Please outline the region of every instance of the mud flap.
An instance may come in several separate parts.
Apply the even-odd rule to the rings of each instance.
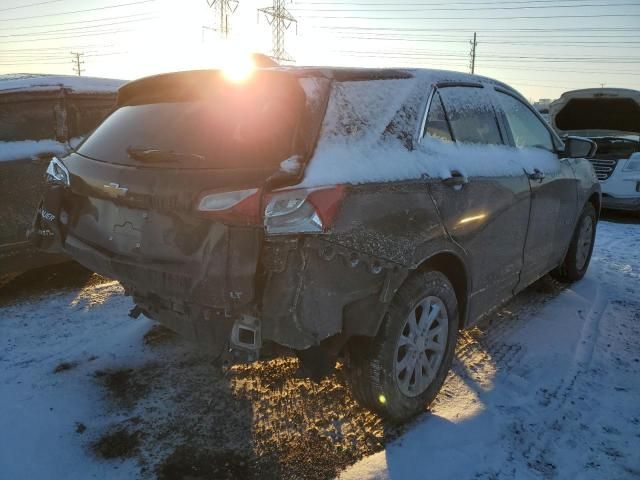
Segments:
[[[27,233],[28,240],[39,250],[49,253],[59,253],[63,252],[63,235],[60,220],[60,215],[65,186],[55,185],[47,188],[42,197],[35,213],[31,229]]]

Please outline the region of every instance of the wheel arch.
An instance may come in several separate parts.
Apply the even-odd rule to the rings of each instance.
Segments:
[[[437,253],[422,261],[416,269],[416,271],[421,271],[435,270],[440,272],[446,276],[453,286],[458,304],[459,314],[459,321],[458,330],[465,328],[468,311],[470,285],[468,272],[464,262],[459,256],[452,252],[447,251]]]
[[[593,205],[595,210],[598,217],[600,216],[601,204],[601,196],[599,192],[593,192],[589,197],[587,201],[587,202],[592,204]]]

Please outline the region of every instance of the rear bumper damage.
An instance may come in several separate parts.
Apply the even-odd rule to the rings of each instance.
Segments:
[[[257,359],[275,345],[299,351],[322,350],[322,354],[335,355],[347,339],[355,335],[375,335],[389,301],[408,273],[402,266],[332,243],[330,236],[265,237],[261,229],[227,226],[212,222],[194,224],[168,217],[153,219],[155,243],[146,249],[144,235],[140,242],[127,228],[125,237],[89,240],[101,211],[100,201],[68,194],[52,206],[42,205],[40,211],[51,213],[44,219],[39,213],[34,224],[34,232],[45,232],[48,250],[64,252],[89,269],[120,281],[137,306],[132,314],[142,313],[186,337],[203,345],[215,354],[230,355],[240,361]],[[188,249],[176,247],[175,237],[184,234],[179,228],[197,240]],[[122,218],[134,219],[126,207],[118,207]],[[133,230],[139,229],[134,220],[115,222],[119,229],[131,221]],[[163,251],[165,256],[154,259],[153,254]],[[43,222],[49,223],[52,228],[43,228]],[[111,249],[106,241],[118,247]]]

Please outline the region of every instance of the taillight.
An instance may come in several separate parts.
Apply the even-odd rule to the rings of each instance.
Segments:
[[[344,197],[346,190],[346,186],[340,185],[339,186],[305,189],[286,190],[269,195],[266,204],[264,220],[265,229],[267,234],[321,233],[327,231],[332,225]]]
[[[260,189],[254,188],[244,190],[221,192],[206,192],[202,194],[198,202],[197,210],[208,217],[222,220],[226,223],[238,225],[260,225],[262,221],[260,211],[261,194]]]

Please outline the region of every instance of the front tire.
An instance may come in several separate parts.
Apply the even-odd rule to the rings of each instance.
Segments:
[[[363,405],[396,422],[403,422],[420,413],[434,400],[450,368],[455,348],[458,323],[458,309],[455,291],[446,276],[436,271],[414,273],[398,291],[389,306],[387,314],[375,339],[358,338],[350,344],[347,376],[354,397]]]
[[[588,268],[592,254],[595,241],[596,230],[598,218],[595,208],[591,203],[587,203],[582,211],[577,223],[570,245],[562,264],[550,273],[553,277],[563,282],[574,282],[583,278]]]

